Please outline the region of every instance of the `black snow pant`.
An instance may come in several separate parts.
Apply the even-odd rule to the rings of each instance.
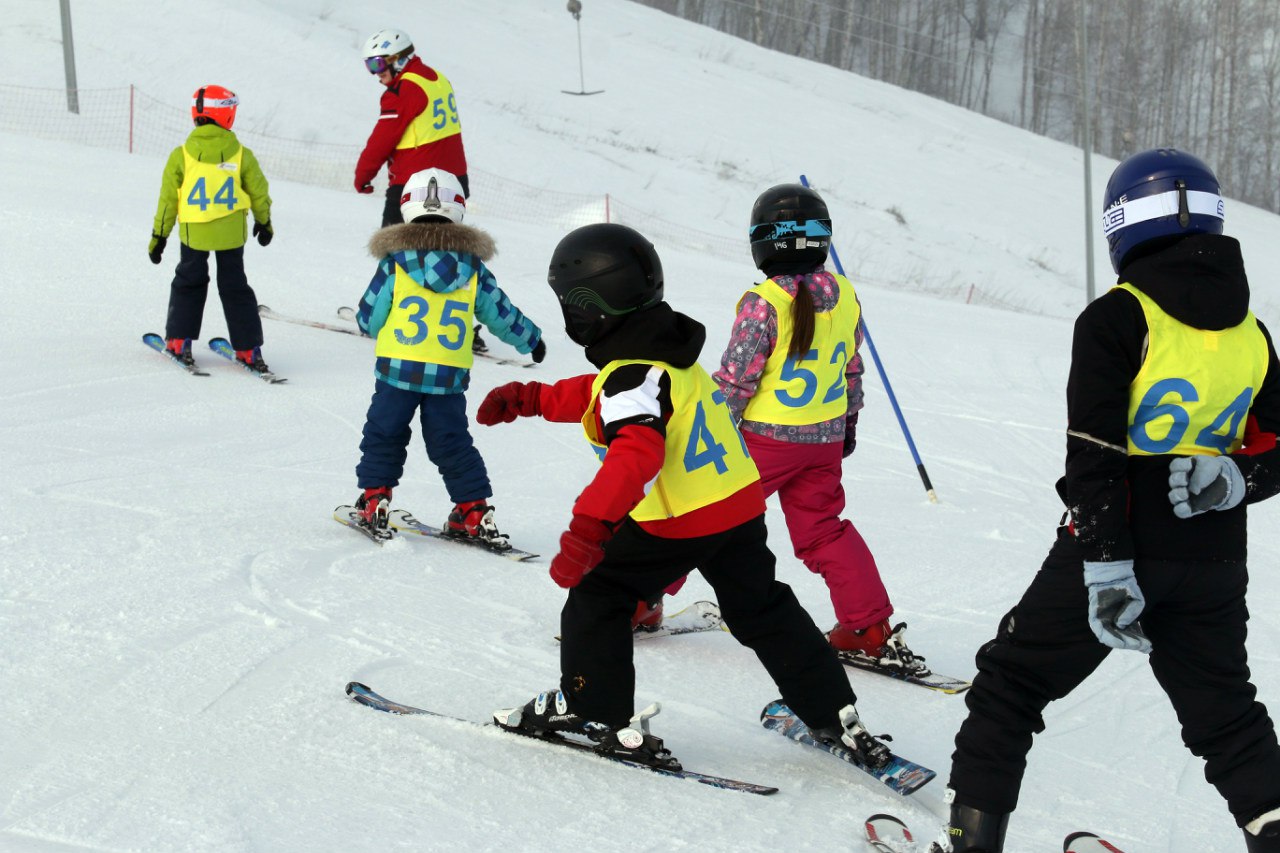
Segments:
[[[1247,568],[1244,563],[1137,560],[1134,573],[1147,602],[1139,621],[1152,644],[1149,665],[1180,720],[1184,745],[1205,760],[1205,779],[1219,790],[1239,826],[1280,805],[1280,747],[1267,709],[1256,700],[1245,653]],[[1097,640],[1088,623],[1088,598],[1081,557],[1073,536],[1060,527],[1057,542],[1018,604],[1001,621],[996,638],[981,646],[976,659],[979,672],[965,698],[970,713],[957,734],[950,781],[958,803],[998,815],[1015,810],[1033,734],[1044,731],[1043,710],[1052,701],[1066,696],[1097,668],[1111,650]]]
[[[247,350],[263,345],[263,334],[256,296],[247,281],[243,263],[243,246],[233,249],[215,251],[217,286],[226,321],[230,343],[235,350]],[[193,249],[181,243],[179,261],[171,287],[165,338],[199,338],[209,282],[209,252]]]
[[[404,222],[400,207],[400,203],[405,184],[390,184],[386,191],[382,221],[382,228],[394,224],[400,224]],[[469,183],[468,176],[464,174],[457,176],[465,198],[469,198]]]
[[[561,613],[561,686],[572,712],[586,719],[615,726],[625,724],[634,712],[635,671],[633,665],[631,620],[637,601],[659,599],[665,588],[697,567],[713,588],[726,624],[737,641],[753,650],[779,688],[783,699],[811,729],[839,725],[838,710],[856,701],[841,663],[789,586],[775,579],[775,559],[766,542],[764,515],[724,532],[696,538],[670,539],[649,535],[628,517],[606,546],[604,560],[571,591]],[[772,697],[761,697],[761,708]]]

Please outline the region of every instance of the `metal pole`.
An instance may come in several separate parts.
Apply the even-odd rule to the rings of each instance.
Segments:
[[[580,91],[585,92],[585,80],[583,66],[583,56],[581,34],[581,22],[580,15],[575,15],[577,26],[578,50],[579,55],[580,75]]]
[[[73,113],[79,114],[78,93],[75,65],[70,12],[70,0],[60,0],[61,23],[68,107],[69,111]]]
[[[1095,297],[1094,249],[1093,232],[1095,215],[1093,208],[1091,189],[1091,108],[1088,81],[1088,64],[1086,14],[1086,0],[1079,0],[1080,12],[1079,32],[1080,58],[1079,62],[1082,109],[1082,144],[1084,167],[1084,199],[1086,254],[1086,303],[1091,303]]]

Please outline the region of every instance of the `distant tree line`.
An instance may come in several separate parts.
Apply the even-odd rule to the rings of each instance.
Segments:
[[[1145,148],[1169,145],[1197,154],[1214,168],[1228,196],[1280,212],[1280,18],[1280,0],[1125,0],[1107,3],[1084,0],[636,0],[641,3],[778,51],[798,55],[935,97],[1050,137],[1079,144],[1084,134],[1083,109],[1088,102],[1092,149],[1118,159]],[[1088,76],[1088,99],[1082,97],[1082,80]]]

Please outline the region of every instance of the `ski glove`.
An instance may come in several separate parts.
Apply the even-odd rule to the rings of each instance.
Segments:
[[[540,338],[538,342],[531,351],[531,357],[534,363],[540,363],[544,360],[546,353],[546,346],[544,341]]]
[[[540,395],[544,384],[537,382],[522,383],[512,382],[492,389],[481,402],[476,413],[476,421],[483,425],[492,425],[512,422],[518,417],[541,416]]]
[[[588,516],[575,514],[570,522],[568,530],[561,535],[559,551],[552,561],[549,574],[558,586],[568,589],[577,586],[585,575],[597,566],[604,557],[604,546],[613,534],[613,530],[602,521]]]
[[[1169,497],[1175,515],[1184,519],[1212,510],[1229,510],[1240,504],[1246,492],[1244,479],[1236,463],[1228,456],[1215,456],[1198,455],[1190,457],[1177,457],[1170,462]]]
[[[858,418],[858,413],[856,412],[846,419],[842,451],[842,458],[848,458],[854,451],[856,447],[856,429]]]
[[[167,242],[167,238],[152,232],[148,250],[148,254],[152,263],[157,265],[161,263],[162,256]]]
[[[1089,613],[1088,618],[1091,629],[1100,642],[1112,648],[1134,650],[1149,654],[1152,646],[1137,621],[1145,606],[1145,598],[1135,579],[1133,559],[1103,562],[1084,562],[1084,580],[1088,590]]]
[[[271,242],[273,235],[273,229],[269,220],[264,223],[259,223],[255,221],[252,231],[253,236],[256,238],[260,246],[265,247]]]
[[[357,178],[354,183],[355,188],[358,193],[365,194],[372,194],[374,191],[374,185],[369,181],[363,181]]]

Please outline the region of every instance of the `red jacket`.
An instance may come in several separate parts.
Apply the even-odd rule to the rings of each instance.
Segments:
[[[614,526],[644,498],[647,485],[657,476],[665,456],[665,434],[646,425],[624,425],[611,442],[600,469],[575,502],[572,514],[590,516]],[[665,538],[681,539],[710,535],[730,529],[765,513],[764,495],[761,483],[757,481],[721,500],[680,516],[637,523],[649,534]],[[542,418],[554,422],[576,422],[581,420],[592,401],[591,387],[596,375],[588,374],[559,381],[551,385],[541,384],[539,403]]]
[[[412,81],[403,79],[404,73],[411,72],[433,81],[441,75],[414,56],[381,95],[379,118],[356,165],[355,182],[357,186],[370,183],[384,164],[388,164],[389,184],[402,185],[416,172],[429,168],[439,168],[458,176],[467,175],[467,168],[461,133],[416,148],[396,150],[397,145],[409,124],[430,107],[422,89]]]

